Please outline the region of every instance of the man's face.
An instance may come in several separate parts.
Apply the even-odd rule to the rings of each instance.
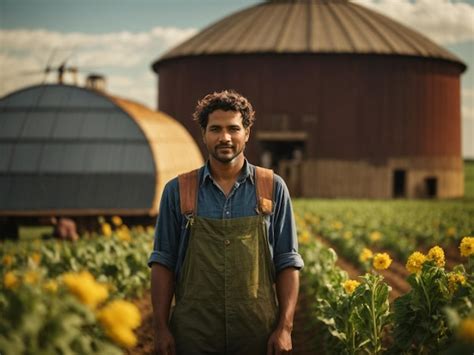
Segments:
[[[248,141],[250,129],[243,126],[241,113],[234,111],[225,111],[218,109],[209,114],[207,126],[205,130],[202,130],[203,140],[211,157],[222,163],[229,163],[243,153],[247,141]]]

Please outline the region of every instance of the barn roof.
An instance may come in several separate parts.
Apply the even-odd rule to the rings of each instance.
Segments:
[[[202,157],[194,141],[182,125],[163,113],[153,111],[138,103],[75,86],[63,85],[39,85],[14,92],[0,100],[0,215],[57,215],[72,214],[76,215],[99,214],[156,214],[162,189],[168,180],[180,173],[202,165]]]
[[[434,58],[460,63],[464,71],[465,66],[458,57],[433,42],[425,36],[381,14],[346,0],[276,0],[259,4],[230,15],[209,26],[190,39],[167,52],[153,64],[154,71],[164,61],[174,58],[190,56],[225,54],[288,53],[315,53],[399,55]]]

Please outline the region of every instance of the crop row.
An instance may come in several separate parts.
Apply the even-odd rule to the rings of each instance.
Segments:
[[[426,250],[433,245],[438,245],[450,252],[458,246],[463,236],[474,235],[474,204],[455,201],[440,202],[422,201],[353,201],[297,200],[295,204],[295,210],[298,217],[297,225],[303,223],[309,226],[309,230],[300,236],[304,241],[309,234],[320,235],[332,242],[345,257],[357,264],[363,249],[380,250],[389,250],[394,257],[403,261],[416,249]]]
[[[325,338],[325,346],[328,353],[349,354],[369,353],[408,354],[414,353],[425,354],[443,351],[449,354],[471,353],[474,346],[474,309],[472,303],[474,296],[474,238],[468,236],[462,240],[461,252],[464,263],[456,266],[450,270],[445,269],[444,250],[438,246],[433,246],[426,255],[413,249],[406,264],[410,274],[407,279],[411,287],[410,291],[390,304],[389,299],[391,288],[380,274],[381,270],[390,268],[392,260],[388,253],[381,252],[368,255],[365,261],[368,266],[368,272],[356,279],[349,280],[346,272],[336,266],[337,255],[333,250],[324,246],[314,236],[312,227],[303,216],[299,216],[300,251],[305,261],[303,272],[303,292],[309,300],[318,328]]]
[[[76,242],[65,242],[56,240],[3,242],[0,249],[0,259],[2,263],[0,293],[0,354],[48,354],[52,353],[75,354],[123,354],[123,348],[134,346],[137,340],[133,331],[141,324],[140,314],[136,306],[128,300],[141,295],[148,284],[149,274],[146,265],[146,259],[151,247],[150,243],[152,239],[150,232],[141,227],[129,229],[118,220],[115,227],[103,222],[103,235],[83,238]]]

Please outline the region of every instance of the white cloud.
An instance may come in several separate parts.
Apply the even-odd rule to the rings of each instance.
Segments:
[[[103,34],[63,33],[39,29],[35,30],[18,29],[12,30],[0,30],[0,67],[9,69],[0,71],[0,97],[12,91],[28,85],[41,83],[44,77],[41,71],[48,65],[56,67],[66,60],[68,65],[74,65],[84,72],[98,72],[106,75],[110,92],[117,90],[118,94],[143,102],[152,107],[156,107],[156,86],[154,76],[151,72],[150,65],[155,60],[166,50],[196,33],[197,29],[189,28],[184,29],[169,27],[156,27],[144,32],[131,32],[125,31]],[[55,75],[49,74],[47,78],[49,82],[56,80]],[[24,74],[36,70],[37,74]],[[85,75],[80,75],[81,80]]]
[[[370,8],[396,20],[420,32],[441,45],[465,42],[474,40],[474,6],[467,3],[454,2],[450,0],[353,0],[353,2]]]
[[[466,157],[470,158],[474,158],[474,120],[470,119],[463,119],[462,140],[462,148],[463,156]]]
[[[462,98],[461,96],[462,104],[462,116],[463,120],[468,120],[474,122],[474,89],[468,88],[463,88],[462,91]],[[474,140],[474,135],[473,138]]]

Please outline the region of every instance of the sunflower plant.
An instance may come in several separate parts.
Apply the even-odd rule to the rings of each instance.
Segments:
[[[103,354],[118,355],[124,352],[116,345],[114,341],[109,339],[97,321],[93,310],[64,289],[51,291],[51,283],[45,283],[43,287],[34,287],[28,284],[22,283],[13,288],[0,290],[0,343],[0,353],[6,355],[29,354]]]
[[[472,301],[474,297],[473,277],[471,272],[465,269],[464,265],[458,265],[451,271],[445,270],[444,251],[436,245],[425,255],[417,251],[411,254],[406,264],[407,270],[411,273],[407,279],[411,287],[411,291],[395,300],[394,305],[394,328],[393,335],[395,342],[391,352],[395,354],[402,353],[418,353],[423,354],[436,353],[450,347],[455,341],[453,327],[449,325],[448,309],[462,317],[467,317],[472,310]]]

